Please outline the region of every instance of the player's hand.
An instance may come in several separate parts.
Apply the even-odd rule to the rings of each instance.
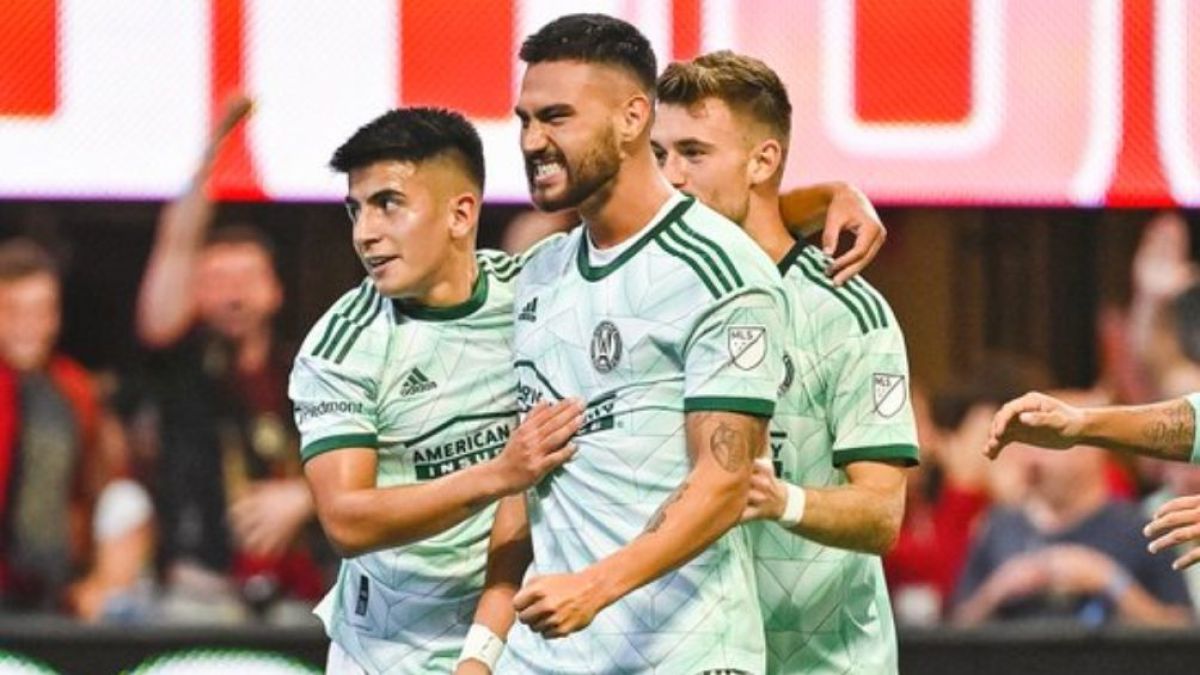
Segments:
[[[947,481],[957,487],[967,489],[980,489],[987,485],[993,468],[985,457],[981,456],[978,451],[979,447],[988,441],[996,409],[994,405],[978,403],[971,406],[957,427],[945,433],[937,459]]]
[[[469,659],[459,664],[455,670],[453,675],[491,675],[492,671],[483,663],[476,659]]]
[[[258,481],[248,493],[234,501],[229,512],[231,528],[240,549],[248,553],[259,556],[277,556],[285,552],[314,513],[314,506],[311,494],[303,479],[297,479]]]
[[[851,248],[835,258],[826,273],[833,277],[834,285],[841,285],[860,273],[873,261],[886,240],[887,232],[872,204],[862,192],[850,185],[841,185],[836,190],[828,207],[822,238],[822,249],[827,255],[834,256],[840,236],[844,231],[854,234],[854,242]]]
[[[510,437],[504,449],[495,461],[508,495],[520,492],[537,483],[541,478],[567,461],[574,454],[575,446],[568,441],[582,427],[584,405],[580,400],[571,398],[551,404],[541,401],[534,406]]]
[[[547,639],[563,637],[587,627],[605,604],[597,587],[585,573],[540,576],[531,579],[514,595],[513,602],[519,620]]]
[[[987,456],[994,459],[1008,443],[1017,442],[1053,449],[1066,449],[1078,443],[1082,432],[1084,417],[1083,411],[1052,397],[1036,392],[1032,392],[1005,404],[996,414],[984,450]]]
[[[747,503],[739,522],[755,520],[778,520],[785,511],[787,503],[787,491],[783,481],[775,476],[770,458],[763,458],[755,461],[752,471]]]
[[[1187,495],[1172,499],[1158,508],[1152,520],[1145,527],[1143,532],[1146,537],[1152,540],[1148,546],[1150,553],[1156,553],[1181,544],[1192,544],[1188,551],[1177,558],[1172,564],[1173,569],[1181,570],[1191,566],[1200,560],[1200,548],[1194,545],[1200,541],[1200,495]]]

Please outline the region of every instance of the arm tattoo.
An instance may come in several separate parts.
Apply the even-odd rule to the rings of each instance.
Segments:
[[[1190,404],[1186,401],[1180,401],[1157,413],[1144,427],[1143,436],[1149,448],[1160,451],[1167,457],[1186,460],[1190,455],[1195,434],[1195,416]]]
[[[749,461],[749,444],[744,433],[721,421],[709,440],[710,446],[715,457],[722,468],[731,473],[741,471]]]
[[[689,481],[685,480],[677,489],[670,494],[652,515],[643,531],[645,533],[652,533],[657,531],[665,521],[667,509],[673,504],[681,499],[684,493],[689,486]]]

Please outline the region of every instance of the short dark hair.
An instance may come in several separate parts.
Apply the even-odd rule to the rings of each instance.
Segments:
[[[634,75],[647,94],[654,97],[657,68],[656,57],[648,40],[637,28],[625,21],[602,14],[579,13],[563,16],[547,24],[524,40],[518,56],[529,65],[545,62],[564,61],[576,61],[601,64],[618,67]]]
[[[792,109],[786,88],[777,74],[761,60],[727,50],[722,50],[700,56],[690,61],[671,63],[658,80],[658,95],[660,103],[690,106],[712,96],[722,101],[734,111],[745,114],[781,135],[781,140],[786,140],[790,134]]]
[[[459,113],[447,109],[432,107],[408,107],[391,110],[358,129],[332,156],[329,164],[335,171],[346,173],[382,160],[419,163],[444,155],[457,161],[482,194],[484,186],[485,172],[482,142],[474,126]]]
[[[58,264],[46,249],[31,239],[20,237],[0,242],[0,282],[10,282],[24,279],[41,274],[46,274],[58,279],[60,275]]]

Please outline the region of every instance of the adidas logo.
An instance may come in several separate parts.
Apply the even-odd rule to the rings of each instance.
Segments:
[[[531,300],[522,308],[518,314],[518,320],[534,322],[536,321],[537,304],[538,298],[536,297]]]
[[[409,373],[403,382],[400,394],[401,397],[405,397],[431,390],[437,387],[436,383],[428,378],[419,368],[414,367]]]

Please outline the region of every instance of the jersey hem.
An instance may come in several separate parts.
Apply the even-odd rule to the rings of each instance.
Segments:
[[[776,403],[768,399],[713,396],[715,397],[693,397],[685,398],[684,405],[684,412],[712,411],[717,412],[731,412],[747,414],[760,417],[770,417],[774,414]]]
[[[839,468],[856,461],[885,460],[901,460],[905,466],[914,466],[918,464],[918,448],[911,444],[889,444],[883,445],[852,448],[834,451],[833,465]]]
[[[377,449],[378,441],[376,434],[345,434],[343,435],[331,436],[315,441],[304,447],[301,451],[302,462],[306,462],[323,453],[339,449],[363,447],[373,449]]]

